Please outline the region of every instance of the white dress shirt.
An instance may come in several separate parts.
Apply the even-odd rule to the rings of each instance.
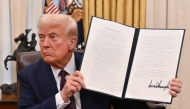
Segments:
[[[74,73],[76,71],[76,67],[75,62],[74,54],[73,52],[71,59],[67,65],[65,66],[64,70],[70,74]],[[55,96],[56,103],[57,109],[63,109],[70,103],[70,99],[68,102],[64,102],[60,94],[60,92],[58,92]],[[58,69],[51,66],[52,71],[55,78],[58,90],[60,90],[60,85],[61,77],[59,76],[59,72],[63,69]],[[76,107],[76,109],[81,109],[80,93],[78,92],[79,93],[75,93],[74,95]]]

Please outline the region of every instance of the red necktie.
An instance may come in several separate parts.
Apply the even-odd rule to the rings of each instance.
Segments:
[[[64,70],[61,70],[59,74],[61,77],[60,85],[60,89],[61,91],[64,86],[66,82],[65,77],[68,73]],[[69,104],[63,109],[76,109],[75,100],[74,101],[74,96],[71,96],[70,99],[70,104]]]

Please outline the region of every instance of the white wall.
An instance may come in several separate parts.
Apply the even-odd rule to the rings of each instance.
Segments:
[[[9,55],[13,54],[12,49],[12,37],[11,22],[10,5],[10,1],[8,0],[1,0],[1,4],[4,4],[0,6],[0,14],[1,12],[0,17],[0,85],[5,83],[9,84],[13,82],[13,64],[10,62],[8,62],[8,66],[9,70],[7,71],[4,66],[4,61],[7,55]]]

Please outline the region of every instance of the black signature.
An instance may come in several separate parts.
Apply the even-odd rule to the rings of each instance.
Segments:
[[[166,86],[162,86],[162,84],[161,86],[162,80],[159,82],[157,81],[155,85],[152,85],[152,79],[148,87],[149,88],[163,88],[165,90],[163,90],[164,92],[167,87],[169,90],[169,86],[170,80]]]

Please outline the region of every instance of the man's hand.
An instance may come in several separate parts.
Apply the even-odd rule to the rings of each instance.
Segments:
[[[170,83],[170,88],[169,92],[173,97],[177,97],[178,93],[182,92],[181,91],[182,83],[182,81],[176,78],[173,78]]]
[[[68,76],[67,76],[65,85],[64,85],[63,89],[62,89],[60,94],[61,94],[63,100],[66,102],[70,99],[71,96],[75,94],[75,93],[80,91],[82,87],[83,88],[85,87],[84,78],[82,74],[78,71],[77,71],[72,74]]]
[[[181,91],[182,83],[182,81],[176,78],[173,78],[170,83],[170,88],[169,92],[173,97],[177,97],[178,93],[182,92]],[[153,102],[146,102],[149,107],[152,108],[164,107],[165,104],[156,104]]]

